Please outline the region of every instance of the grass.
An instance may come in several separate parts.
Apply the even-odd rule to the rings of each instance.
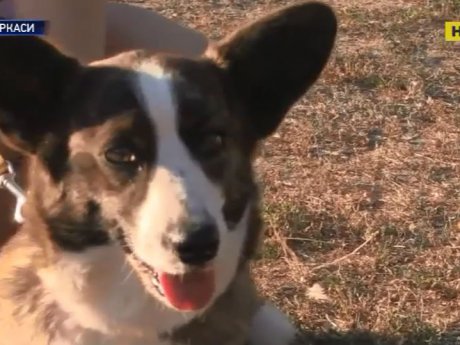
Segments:
[[[443,41],[444,20],[460,20],[460,0],[335,0],[334,4],[340,21],[339,35],[335,52],[317,85],[294,108],[281,128],[264,146],[256,163],[264,193],[264,211],[267,235],[263,249],[254,267],[261,292],[287,313],[306,333],[309,342],[319,345],[360,344],[424,345],[460,345],[460,45]],[[272,9],[291,3],[285,0],[144,0],[135,3],[152,8],[202,31],[215,40],[245,21],[251,20]],[[315,284],[323,289],[320,295],[309,293]]]

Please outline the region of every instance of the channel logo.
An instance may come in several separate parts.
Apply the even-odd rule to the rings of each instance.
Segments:
[[[445,39],[446,41],[455,42],[460,42],[460,21],[451,21],[449,22],[445,22]]]

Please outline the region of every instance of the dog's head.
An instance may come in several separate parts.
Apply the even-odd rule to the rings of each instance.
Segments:
[[[251,167],[251,159],[257,144],[274,132],[289,109],[317,79],[328,59],[336,33],[336,19],[329,7],[318,3],[306,3],[283,9],[238,31],[210,48],[203,57],[192,59],[141,52],[129,52],[84,67],[40,39],[28,37],[0,38],[0,128],[3,139],[32,158],[32,169],[29,181],[29,206],[44,226],[40,236],[55,253],[81,253],[91,248],[118,247],[127,257],[148,292],[167,305],[180,310],[202,310],[227,288],[238,267],[255,244],[259,229],[254,219],[257,207],[257,195]]]

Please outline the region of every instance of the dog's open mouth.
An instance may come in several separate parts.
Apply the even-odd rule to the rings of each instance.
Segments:
[[[162,297],[173,307],[182,311],[196,311],[202,309],[208,305],[214,295],[215,285],[215,277],[213,269],[196,269],[184,274],[178,275],[165,272],[161,272],[155,269],[146,263],[135,254],[133,250],[128,244],[125,239],[121,237],[120,242],[125,252],[134,262],[141,274],[148,277],[147,279],[151,285],[158,293]]]
[[[157,272],[153,268],[148,265],[135,255],[136,254],[131,253],[130,255],[132,259],[134,259],[136,263],[141,269],[142,273],[149,277],[150,282],[151,284],[161,296],[165,297],[165,292],[159,281],[159,276]]]

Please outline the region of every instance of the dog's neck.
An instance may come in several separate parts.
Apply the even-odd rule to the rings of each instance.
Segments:
[[[30,265],[25,269],[17,272],[12,284],[27,286],[17,298],[23,299],[19,312],[28,318],[34,313],[33,317],[43,328],[47,336],[53,339],[49,344],[69,345],[104,344],[108,345],[119,344],[137,345],[144,344],[164,345],[188,343],[188,339],[194,339],[193,344],[207,345],[217,343],[219,339],[244,338],[247,333],[252,316],[259,307],[261,302],[251,282],[248,265],[241,266],[228,289],[205,314],[206,323],[202,323],[202,318],[177,312],[167,308],[145,293],[143,287],[125,260],[122,252],[115,247],[94,249],[82,255],[68,254],[55,258],[55,264],[37,268]],[[34,249],[30,256],[34,257],[39,250]]]

